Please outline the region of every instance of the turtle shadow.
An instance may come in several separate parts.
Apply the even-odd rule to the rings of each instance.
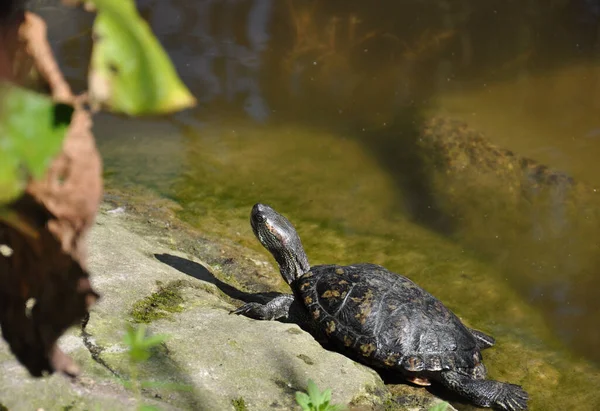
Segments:
[[[263,304],[278,296],[284,294],[279,292],[261,292],[253,293],[243,291],[222,281],[203,265],[185,258],[165,253],[160,254],[154,254],[154,257],[161,262],[193,278],[213,284],[226,295],[233,299],[242,301],[245,303],[255,302]]]
[[[179,399],[181,403],[190,409],[201,411],[210,410],[206,405],[210,403],[210,396],[204,386],[197,385],[189,374],[184,371],[185,366],[172,357],[168,345],[168,341],[152,349],[153,355],[147,360],[146,367],[152,367],[145,370],[152,375],[152,382],[157,382],[156,387],[143,388],[142,392],[145,396],[159,400],[164,405],[172,405],[173,400]]]

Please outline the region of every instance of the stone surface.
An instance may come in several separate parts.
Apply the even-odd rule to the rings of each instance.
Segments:
[[[90,236],[90,264],[94,288],[103,296],[94,308],[84,329],[75,327],[60,340],[60,346],[80,364],[83,370],[81,377],[72,381],[58,374],[34,381],[11,356],[4,342],[0,343],[0,403],[10,410],[54,409],[133,409],[140,404],[156,405],[161,409],[229,410],[295,409],[294,392],[305,389],[309,377],[322,389],[331,388],[334,403],[350,404],[352,409],[410,409],[392,400],[378,373],[339,354],[325,350],[309,335],[293,324],[256,321],[240,316],[228,315],[239,297],[260,300],[262,296],[237,289],[218,279],[214,273],[218,269],[183,253],[170,249],[156,240],[156,233],[121,210],[108,213],[105,206]],[[136,369],[139,380],[154,383],[138,396],[123,386],[120,379],[129,379],[132,372],[123,338],[127,324],[134,324],[133,306],[158,318],[148,324],[148,333],[169,335],[167,341],[156,348],[151,358]],[[258,261],[257,266],[268,265],[267,261]],[[430,394],[429,401],[437,401]]]

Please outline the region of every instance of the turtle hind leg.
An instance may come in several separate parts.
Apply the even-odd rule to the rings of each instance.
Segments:
[[[481,331],[469,328],[470,333],[474,336],[477,341],[477,345],[480,349],[484,349],[489,348],[495,345],[495,338],[482,332]]]
[[[468,399],[474,404],[481,407],[491,407],[502,410],[509,411],[527,410],[527,406],[528,394],[521,387],[517,385],[490,380],[473,379],[465,375],[460,374],[455,371],[442,371],[440,381],[444,386],[453,391]]]
[[[287,318],[289,314],[291,305],[294,301],[294,296],[291,294],[284,294],[274,298],[265,304],[263,304],[252,302],[245,304],[235,310],[231,311],[230,314],[241,314],[247,317],[259,320],[273,320],[281,318]]]

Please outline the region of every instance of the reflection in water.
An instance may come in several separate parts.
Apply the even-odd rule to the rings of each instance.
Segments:
[[[176,43],[176,47],[167,49],[174,60],[181,62],[180,74],[185,78],[193,78],[201,102],[208,103],[221,98],[228,103],[241,102],[245,112],[256,121],[265,121],[269,114],[269,107],[261,94],[260,79],[262,65],[261,56],[268,44],[270,37],[268,30],[272,12],[272,0],[255,0],[249,4],[235,0],[220,1],[210,0],[196,1],[192,11],[186,1],[176,1],[150,0],[140,2],[139,6],[143,15],[150,20],[155,33]],[[239,32],[239,26],[247,28],[243,34]],[[179,37],[185,32],[185,42]],[[210,19],[216,12],[219,18]]]
[[[523,302],[539,309],[557,337],[586,358],[600,363],[599,290],[600,248],[600,161],[600,99],[600,2],[596,0],[464,1],[427,0],[383,3],[376,7],[359,0],[299,1],[243,0],[140,0],[138,4],[202,106],[157,125],[157,121],[99,119],[97,134],[115,183],[142,183],[182,203],[182,217],[208,231],[224,226],[232,239],[247,222],[247,207],[257,200],[271,202],[303,219],[308,246],[324,262],[373,261],[401,269],[461,308],[468,319],[478,319],[506,339],[514,351],[529,353],[523,374],[552,391],[547,399],[571,396],[562,377],[572,384],[578,376],[557,376],[538,364],[575,361],[557,347],[554,356],[534,357],[544,334],[534,311],[518,310]],[[90,44],[85,40],[90,21],[72,18],[69,25],[50,27],[61,62],[71,80],[83,84]],[[470,252],[485,263],[484,278],[473,272]],[[435,277],[441,263],[456,260],[445,276]],[[587,404],[563,402],[583,410]],[[581,375],[592,371],[573,365]],[[440,234],[457,249],[437,239]],[[511,290],[517,290],[522,301],[517,301]],[[448,119],[463,119],[466,125]]]

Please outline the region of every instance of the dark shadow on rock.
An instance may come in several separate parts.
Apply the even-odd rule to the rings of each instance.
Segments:
[[[272,292],[250,293],[240,290],[220,280],[205,267],[199,263],[180,257],[169,254],[154,254],[155,258],[163,263],[172,267],[183,273],[196,279],[204,281],[215,285],[224,293],[231,298],[240,300],[246,303],[253,302],[264,303],[282,294],[278,292]]]
[[[173,401],[172,396],[179,397],[186,409],[192,409],[201,411],[212,409],[210,403],[209,396],[203,394],[203,388],[196,386],[191,377],[184,371],[185,367],[182,366],[169,355],[168,340],[167,342],[154,349],[154,353],[150,358],[147,365],[151,366],[151,381],[159,382],[156,388],[144,388],[143,391],[145,396],[156,398],[168,404],[172,404]],[[161,382],[165,384],[164,387],[160,387]],[[169,385],[176,384],[176,386]]]

